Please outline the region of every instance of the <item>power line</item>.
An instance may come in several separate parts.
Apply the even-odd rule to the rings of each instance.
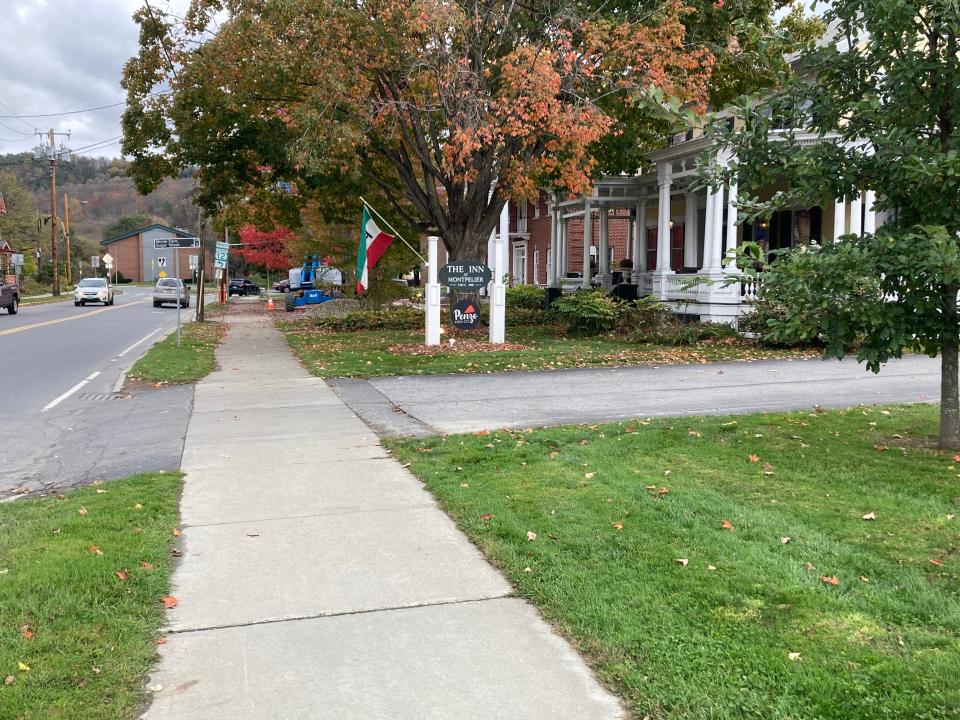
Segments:
[[[91,112],[118,107],[125,104],[128,101],[124,100],[115,103],[96,107],[53,113],[39,114],[27,114],[19,115],[15,114],[5,115],[0,115],[0,119],[17,119],[32,118],[30,119],[56,117]],[[173,91],[168,90],[155,93],[148,94],[147,97],[155,97],[169,94]],[[10,110],[10,107],[0,101],[3,106]],[[15,130],[13,132],[21,132]]]
[[[32,132],[36,128],[32,128],[29,123],[26,123],[23,119],[16,115],[10,116],[20,120],[23,125],[31,129]],[[0,104],[10,112],[13,113],[16,112],[4,102],[0,100]],[[31,137],[34,135],[31,131]],[[15,132],[20,132],[19,130]]]
[[[7,125],[1,122],[0,121],[0,126],[10,131],[18,134],[23,136],[32,138],[34,133],[28,133],[18,130]]]

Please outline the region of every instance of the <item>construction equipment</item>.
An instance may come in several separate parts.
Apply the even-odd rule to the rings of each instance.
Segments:
[[[330,300],[342,298],[344,294],[334,286],[342,285],[342,274],[338,269],[325,265],[321,256],[317,255],[307,255],[301,268],[294,268],[289,271],[289,282],[290,292],[285,295],[284,302],[285,310],[290,313],[296,308],[308,305],[320,304]],[[322,284],[324,289],[318,288]]]

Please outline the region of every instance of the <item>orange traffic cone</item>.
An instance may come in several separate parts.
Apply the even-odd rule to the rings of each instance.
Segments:
[[[268,312],[272,313],[274,311],[275,307],[274,302],[272,297],[268,297],[267,307],[268,311]]]

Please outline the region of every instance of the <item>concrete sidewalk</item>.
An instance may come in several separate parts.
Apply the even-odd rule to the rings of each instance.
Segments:
[[[168,642],[160,648],[161,662],[149,681],[156,698],[144,716],[148,720],[220,720],[417,719],[592,720],[624,717],[620,704],[599,686],[579,656],[523,601],[511,596],[511,587],[461,534],[414,477],[386,455],[374,435],[322,381],[311,377],[296,363],[279,333],[262,316],[230,316],[230,334],[217,353],[220,369],[198,385],[181,467],[187,474],[181,508],[184,556],[173,578],[178,606],[170,612]]]

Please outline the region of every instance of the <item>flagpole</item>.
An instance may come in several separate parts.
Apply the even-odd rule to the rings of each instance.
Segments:
[[[391,229],[395,234],[424,264],[428,264],[427,260],[408,242],[403,237],[397,230],[360,195],[360,198],[366,208],[367,208]]]

